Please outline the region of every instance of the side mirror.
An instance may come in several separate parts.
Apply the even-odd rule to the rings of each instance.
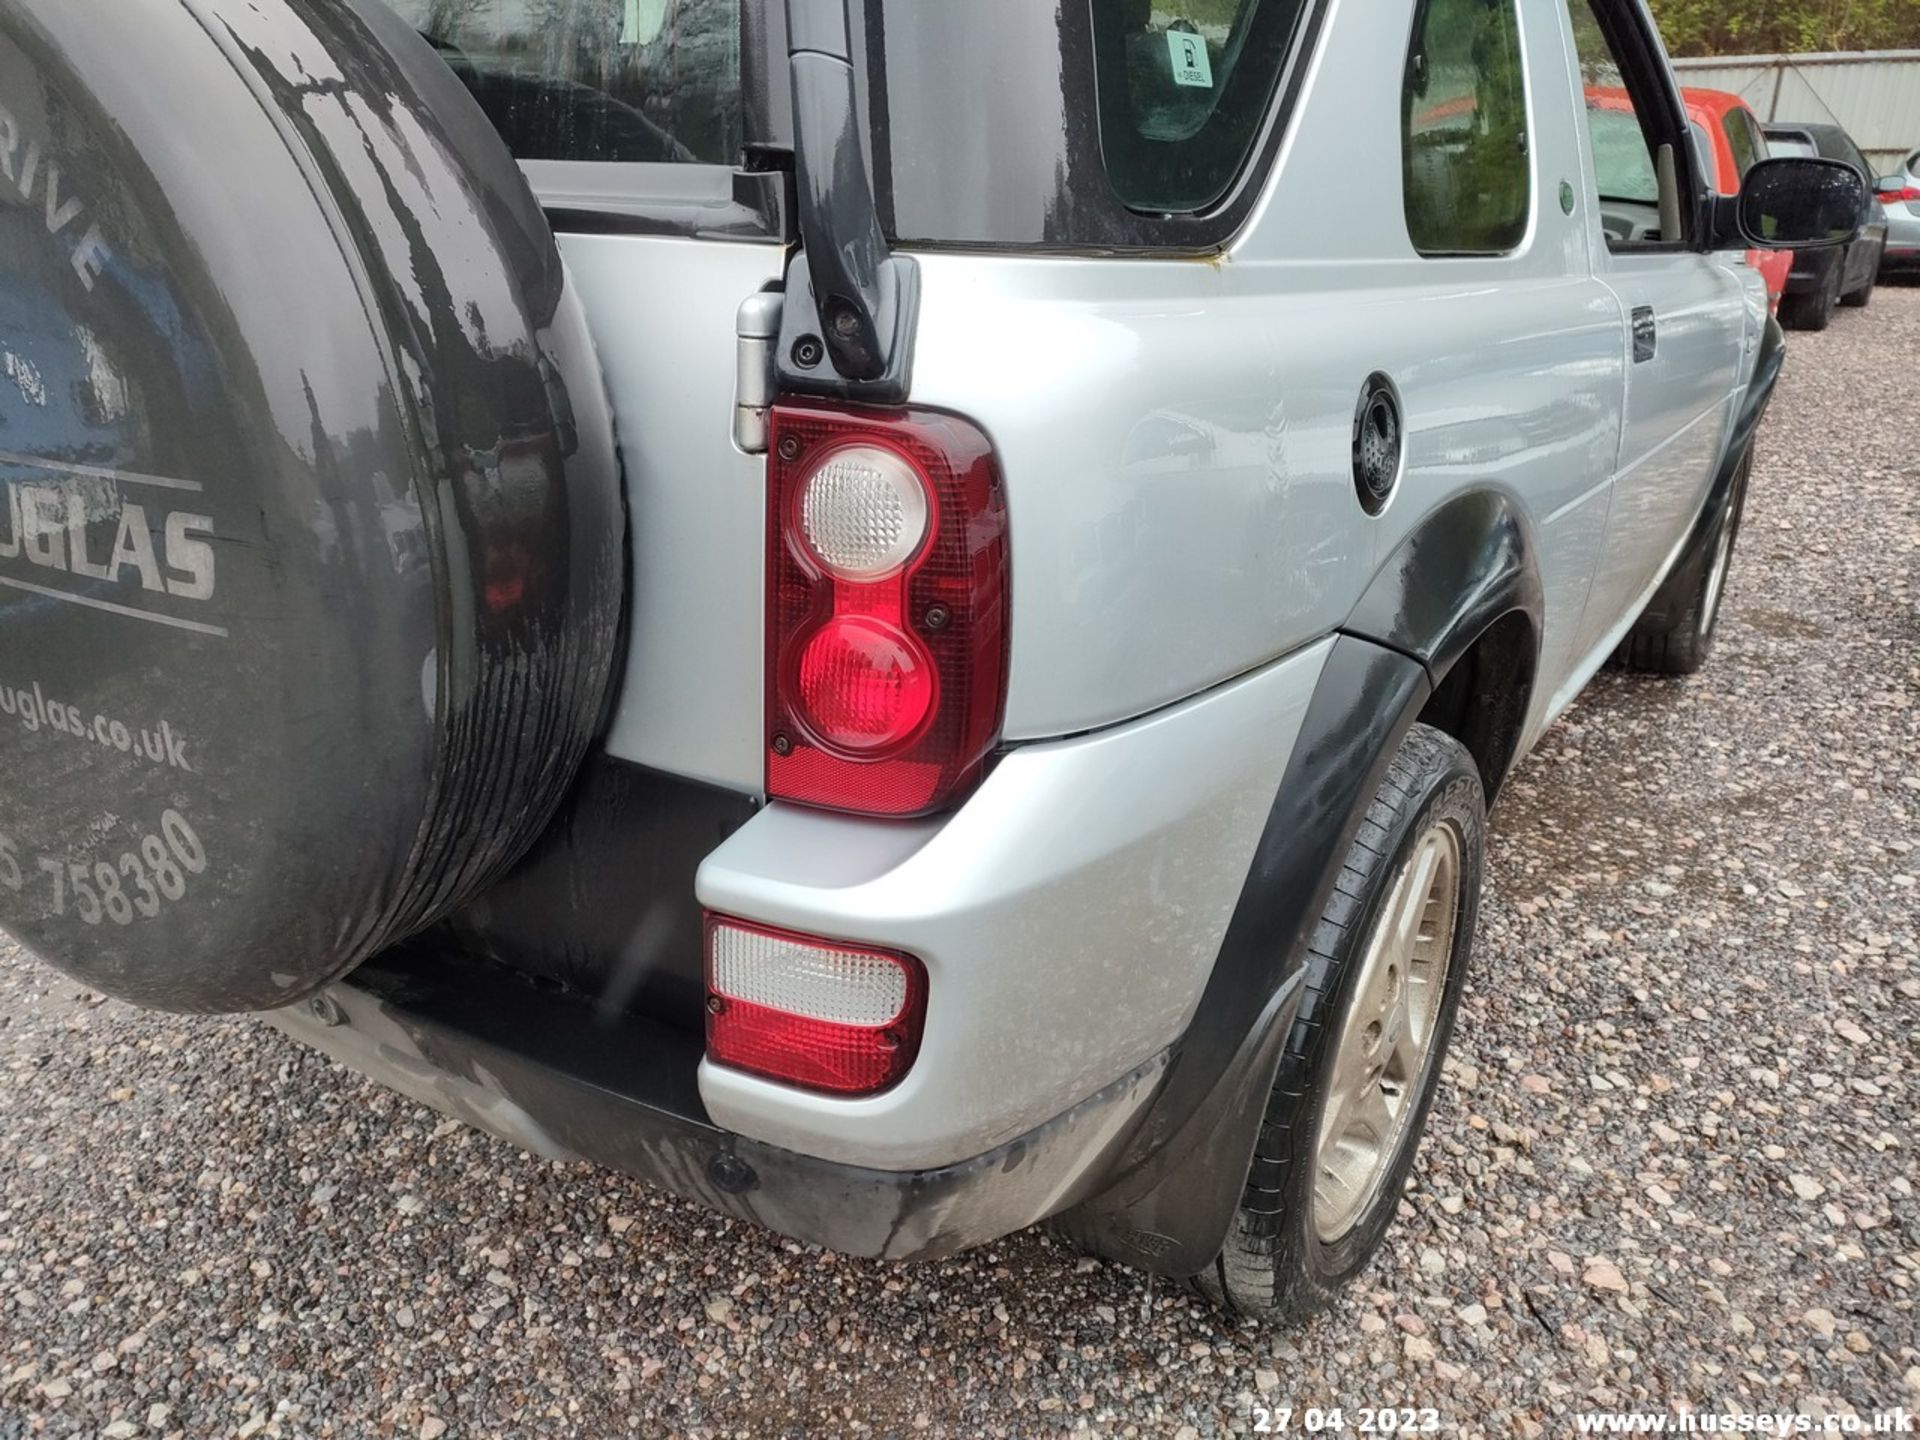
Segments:
[[[1857,236],[1868,215],[1869,195],[1861,173],[1843,162],[1808,157],[1779,157],[1758,162],[1748,171],[1738,195],[1721,203],[1730,211],[1731,225],[1717,224],[1716,230],[1731,231],[1727,239],[1764,249],[1819,249],[1846,244]]]

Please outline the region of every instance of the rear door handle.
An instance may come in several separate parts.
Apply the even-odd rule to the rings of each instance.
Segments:
[[[1634,363],[1641,363],[1653,359],[1657,348],[1657,329],[1652,306],[1636,306],[1631,312]]]

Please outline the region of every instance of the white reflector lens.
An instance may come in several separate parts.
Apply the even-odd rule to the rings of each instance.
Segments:
[[[884,955],[837,949],[825,944],[813,944],[720,923],[712,929],[711,983],[714,990],[727,997],[795,1015],[846,1026],[881,1027],[898,1019],[908,1000],[908,975],[898,962]]]
[[[926,490],[912,464],[893,452],[876,446],[851,446],[830,453],[805,481],[801,492],[801,524],[806,543],[823,568],[836,578],[858,581],[877,581],[899,570],[916,553],[928,535],[929,505]]]

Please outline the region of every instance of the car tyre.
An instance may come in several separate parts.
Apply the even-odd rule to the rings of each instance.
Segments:
[[[1785,328],[1807,331],[1824,331],[1830,324],[1839,294],[1841,279],[1837,266],[1829,279],[1817,292],[1790,294],[1783,298],[1779,314],[1781,322]]]
[[[1854,291],[1841,297],[1841,303],[1852,308],[1866,308],[1870,303],[1876,282],[1877,264],[1875,270],[1869,272],[1869,279],[1860,287]]]
[[[1751,449],[1743,457],[1713,522],[1694,538],[1693,543],[1617,651],[1615,659],[1624,668],[1647,673],[1674,676],[1693,674],[1704,665],[1711,651],[1742,517],[1752,458]]]
[[[1435,1094],[1471,951],[1484,867],[1485,801],[1479,769],[1463,745],[1438,729],[1416,724],[1396,753],[1357,833],[1311,940],[1303,1000],[1285,1045],[1243,1191],[1222,1253],[1195,1282],[1218,1303],[1249,1315],[1285,1321],[1322,1310],[1372,1259],[1394,1217]]]

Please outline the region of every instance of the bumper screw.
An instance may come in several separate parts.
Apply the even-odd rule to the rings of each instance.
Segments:
[[[329,996],[322,994],[311,997],[307,1003],[308,1012],[322,1024],[330,1028],[338,1027],[347,1023],[347,1017],[341,1006]]]
[[[719,1191],[726,1194],[735,1195],[743,1193],[757,1185],[757,1176],[751,1165],[736,1156],[717,1152],[709,1158],[707,1169],[708,1178]]]

